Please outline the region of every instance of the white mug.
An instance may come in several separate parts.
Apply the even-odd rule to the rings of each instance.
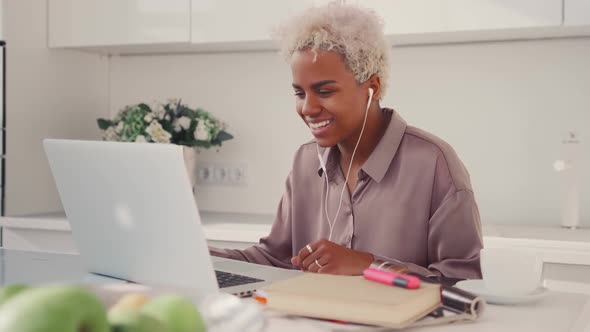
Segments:
[[[480,252],[480,261],[483,278],[486,289],[495,293],[513,295],[521,295],[531,293],[541,286],[541,281],[543,270],[543,263],[540,256],[532,251],[524,249],[496,248],[483,248]]]

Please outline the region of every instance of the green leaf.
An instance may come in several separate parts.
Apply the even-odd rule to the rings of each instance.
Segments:
[[[144,103],[141,103],[137,105],[141,110],[145,112],[145,114],[150,113],[152,111],[148,105]]]
[[[113,124],[111,120],[100,118],[96,120],[98,121],[97,122],[98,126],[101,130],[105,130]]]
[[[221,130],[216,138],[216,140],[219,140],[220,142],[232,139],[234,138],[233,135],[230,134],[223,130],[222,131]]]
[[[195,146],[200,147],[207,148],[207,149],[211,147],[211,143],[204,141],[198,140],[196,141],[195,142]]]

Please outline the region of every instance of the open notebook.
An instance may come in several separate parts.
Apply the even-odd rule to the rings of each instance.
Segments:
[[[424,283],[416,290],[410,290],[386,285],[366,280],[361,276],[340,276],[310,273],[306,273],[301,276],[272,284],[264,289],[267,299],[267,307],[284,313],[315,318],[338,320],[356,323],[383,326],[394,328],[405,328],[441,306],[441,289],[439,285]]]

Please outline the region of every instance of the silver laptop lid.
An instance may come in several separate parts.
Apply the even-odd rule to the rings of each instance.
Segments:
[[[185,166],[181,146],[166,144],[60,140],[45,139],[44,146],[55,181],[82,260],[88,271],[147,284],[170,286],[193,289],[204,294],[218,291],[218,286]]]

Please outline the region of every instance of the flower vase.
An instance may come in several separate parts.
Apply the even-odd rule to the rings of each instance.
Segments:
[[[183,155],[187,172],[189,178],[189,182],[192,189],[193,195],[195,194],[197,177],[197,156],[198,152],[196,147],[183,146]]]

